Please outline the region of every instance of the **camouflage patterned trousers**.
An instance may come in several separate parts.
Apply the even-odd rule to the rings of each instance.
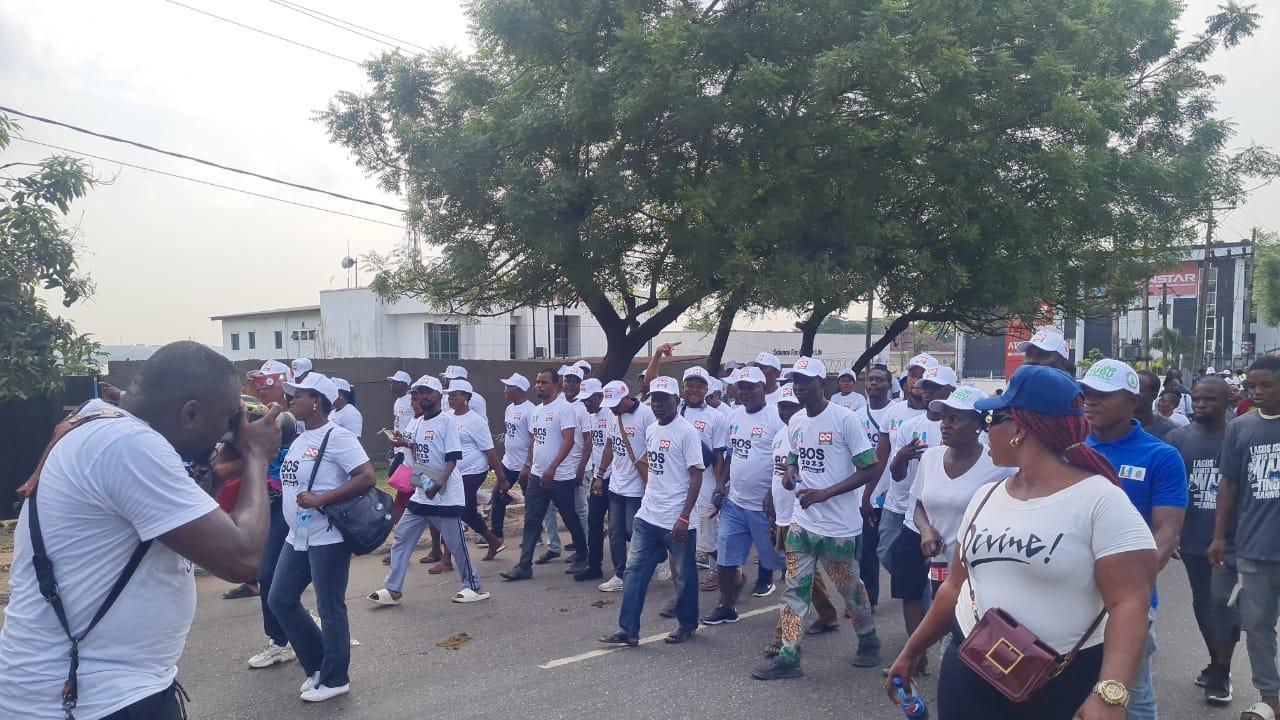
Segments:
[[[830,582],[828,586],[832,599],[841,598],[853,622],[859,641],[875,639],[876,633],[874,619],[866,589],[858,574],[861,537],[843,538],[830,538],[810,533],[792,524],[786,539],[786,560],[787,566],[786,587],[781,598],[779,628],[783,646],[778,660],[797,665],[800,659],[800,643],[810,620],[813,591],[818,565],[822,565]]]

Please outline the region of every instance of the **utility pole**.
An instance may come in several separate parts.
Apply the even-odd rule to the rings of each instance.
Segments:
[[[1208,290],[1208,281],[1214,229],[1215,225],[1214,208],[1210,205],[1207,215],[1205,241],[1203,248],[1203,257],[1200,267],[1197,287],[1196,326],[1196,336],[1193,357],[1198,358],[1195,369],[1205,364],[1206,346],[1206,317]]]
[[[865,343],[864,352],[870,348],[872,344],[873,330],[873,319],[874,297],[874,291],[868,296],[865,335]],[[868,364],[868,368],[875,359],[870,358]]]
[[[1161,346],[1162,356],[1167,370],[1171,363],[1169,352],[1169,321],[1170,309],[1168,303],[1168,296],[1169,288],[1167,282],[1162,284],[1161,296],[1162,296],[1159,312],[1162,320],[1162,331]]]
[[[1141,330],[1142,334],[1142,344],[1141,344],[1143,360],[1146,368],[1150,370],[1151,364],[1150,341],[1150,320],[1149,315],[1151,295],[1150,294],[1150,281],[1148,272],[1147,280],[1144,280]]]

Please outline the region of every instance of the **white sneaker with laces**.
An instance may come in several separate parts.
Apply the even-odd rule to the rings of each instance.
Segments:
[[[598,589],[602,592],[610,593],[622,591],[624,586],[623,579],[615,575],[606,581],[598,586]]]
[[[290,645],[279,646],[270,641],[267,646],[248,660],[249,667],[255,669],[263,669],[277,664],[295,660],[296,656]]]
[[[322,702],[348,693],[350,689],[350,683],[336,687],[330,687],[323,685],[319,685],[301,694],[300,698],[304,701],[311,702]]]
[[[672,576],[670,566],[664,562],[659,564],[654,575],[654,578],[661,582],[665,582],[670,581]]]
[[[300,693],[305,693],[315,688],[319,684],[320,672],[318,671],[306,679],[300,688]]]

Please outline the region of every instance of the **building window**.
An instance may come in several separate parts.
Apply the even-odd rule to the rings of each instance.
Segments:
[[[568,357],[570,353],[569,348],[569,317],[562,315],[554,316],[554,355],[558,357]]]
[[[231,351],[238,351],[240,348],[240,337],[238,333],[231,333],[230,335]]]
[[[518,326],[514,323],[510,325],[509,343],[510,347],[510,359],[513,360],[517,359]]]
[[[283,331],[274,331],[274,345],[275,349],[283,349]]]
[[[427,347],[427,359],[455,360],[460,359],[459,348],[459,324],[448,324],[426,323]]]
[[[250,331],[247,333],[248,349],[252,350],[256,348],[256,331]]]

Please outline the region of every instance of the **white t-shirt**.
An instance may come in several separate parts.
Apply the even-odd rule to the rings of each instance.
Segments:
[[[532,416],[535,411],[535,407],[533,403],[527,400],[518,404],[509,404],[506,408],[504,417],[505,429],[504,454],[502,461],[503,466],[509,470],[518,471],[522,469],[527,461],[529,448],[532,442],[531,425]]]
[[[340,543],[343,539],[339,531],[331,526],[319,509],[300,509],[295,501],[298,494],[307,490],[317,455],[326,434],[331,432],[311,490],[318,495],[336,489],[347,482],[351,472],[370,461],[356,437],[348,430],[331,422],[327,422],[318,428],[305,431],[293,441],[280,469],[283,499],[282,512],[290,530],[286,541],[297,550],[305,550],[309,547]]]
[[[867,405],[855,411],[855,416],[863,428],[873,449],[877,448],[882,432],[889,432],[889,418],[900,401],[890,401],[886,406],[878,410],[874,409]],[[887,465],[872,491],[872,506],[877,507],[883,507],[891,478],[891,474]]]
[[[438,486],[438,479],[448,462],[449,454],[462,454],[462,439],[457,427],[458,416],[442,412],[431,418],[422,417],[417,419],[411,429],[411,439],[414,444],[413,450],[415,485],[412,501],[422,505],[445,506],[465,506],[465,491],[458,466],[463,460],[458,460],[446,481],[444,490],[436,493],[434,498],[428,498],[422,485],[429,479]]]
[[[407,436],[407,429],[410,423],[415,417],[412,401],[410,394],[406,392],[406,394],[395,399],[393,405],[393,430]],[[405,463],[411,462],[411,451],[407,448],[399,447],[394,451],[403,457]]]
[[[767,405],[755,413],[749,413],[745,407],[738,407],[729,420],[729,441],[732,452],[729,469],[729,499],[744,510],[762,511],[764,500],[771,487],[773,474],[773,439],[784,426],[778,414],[776,405]]]
[[[898,451],[917,437],[924,443],[932,447],[941,445],[940,420],[930,420],[927,414],[922,414],[908,420],[891,433],[891,445],[889,459],[890,466]],[[911,488],[918,471],[919,460],[910,460],[906,475],[902,480],[891,480],[886,495],[885,508],[905,516],[905,525],[916,532],[913,515],[914,502],[911,497]]]
[[[857,468],[874,462],[874,454],[864,432],[851,411],[837,405],[829,404],[817,417],[809,417],[807,408],[802,408],[792,416],[789,425],[792,454],[797,457],[799,482],[808,488],[821,489],[833,486],[849,478]],[[793,523],[807,531],[824,537],[839,538],[859,536],[862,532],[861,493],[860,489],[836,496],[805,509],[796,503],[793,513]],[[855,457],[861,461],[855,466]]]
[[[695,408],[681,404],[681,414],[698,432],[703,445],[717,454],[722,453],[728,446],[728,423],[721,413],[708,405]],[[709,474],[700,489],[697,508],[711,508],[715,489],[715,478]],[[714,465],[708,471],[714,470]]]
[[[54,446],[42,472],[38,497],[42,535],[55,572],[72,633],[83,633],[141,540],[151,540],[215,511],[218,505],[188,476],[174,447],[148,425],[125,412],[124,418],[94,420],[72,431]],[[173,682],[197,603],[192,563],[158,542],[153,544],[110,611],[80,646],[78,719],[100,718],[168,687]],[[29,505],[24,503],[14,535],[15,550],[10,581],[11,598],[0,634],[0,718],[61,718],[61,692],[68,673],[70,645],[52,609],[40,593],[31,560]],[[117,409],[101,401],[92,401],[85,410]]]
[[[611,466],[610,492],[627,497],[642,497],[645,492],[644,483],[638,472],[619,431],[619,417],[621,417],[631,449],[637,454],[645,452],[648,428],[656,424],[656,418],[649,406],[643,403],[638,403],[633,411],[617,416],[610,410],[602,410],[601,417],[607,415],[606,439],[613,445],[613,454]]]
[[[714,409],[725,417],[726,421],[732,413],[734,408],[726,402],[722,401],[720,405],[714,407]]]
[[[961,521],[965,553],[975,591],[978,617],[991,607],[1001,607],[1058,652],[1068,653],[1105,605],[1094,577],[1096,559],[1130,551],[1157,548],[1151,532],[1123,490],[1097,474],[1045,498],[1022,501],[1010,497],[1004,484],[996,489],[969,533],[970,520],[987,491],[974,495]],[[966,636],[976,623],[969,601],[969,580],[962,588],[954,614]],[[1083,647],[1091,647],[1102,643],[1106,626],[1105,619]]]
[[[534,450],[531,474],[536,477],[541,478],[543,472],[560,453],[564,445],[563,430],[572,430],[575,440],[580,433],[577,413],[562,395],[558,395],[553,401],[539,405],[535,408],[530,430],[533,436]],[[558,481],[570,481],[574,479],[577,467],[572,450],[557,468],[553,480]]]
[[[568,401],[574,413],[576,424],[574,438],[574,449],[565,462],[570,463],[575,475],[585,453],[587,456],[587,466],[584,466],[584,476],[590,465],[590,450],[585,434],[590,432],[594,424],[592,414],[588,412],[584,403],[576,401]]]
[[[589,414],[589,421],[588,425],[591,445],[591,453],[587,468],[590,479],[594,479],[594,477],[601,469],[602,456],[607,443],[607,430],[612,414],[609,410],[602,408],[594,414]],[[601,474],[606,478],[611,477],[611,468],[606,467]]]
[[[779,527],[790,527],[796,498],[795,489],[787,490],[782,484],[784,472],[776,470],[776,465],[786,465],[791,451],[788,428],[784,424],[775,434],[772,444],[772,453],[775,466],[771,482],[775,516],[775,524]]]
[[[1180,427],[1189,425],[1191,421],[1186,415],[1179,412],[1175,412],[1167,418],[1172,421],[1176,427]]]
[[[457,466],[461,475],[487,474],[489,467],[487,452],[494,449],[493,439],[487,419],[472,408],[467,414],[460,416],[454,414],[454,425],[461,443],[462,457]]]
[[[982,453],[973,466],[959,477],[951,478],[945,471],[944,458],[948,447],[939,445],[926,451],[919,462],[916,478],[910,490],[913,526],[916,503],[922,503],[930,522],[947,545],[942,557],[949,562],[953,556],[955,540],[961,528],[961,519],[973,495],[985,486],[1011,476],[1016,471],[995,466],[984,446]]]
[[[847,395],[837,392],[831,396],[830,402],[834,403],[852,411],[857,411],[867,406],[867,403],[863,395],[857,392],[852,392]]]
[[[354,405],[348,404],[339,409],[332,410],[329,416],[330,421],[340,426],[345,428],[358,438],[362,435],[363,421],[362,415],[358,409]]]
[[[469,403],[469,408],[478,414],[483,418],[487,418],[487,403],[482,395],[473,391]]]
[[[648,428],[645,437],[649,466],[649,479],[644,491],[641,506],[635,517],[662,529],[671,529],[683,511],[689,489],[691,468],[704,469],[701,440],[692,425],[678,415],[666,426],[655,422]],[[690,512],[690,529],[696,530],[699,524],[697,513]]]

